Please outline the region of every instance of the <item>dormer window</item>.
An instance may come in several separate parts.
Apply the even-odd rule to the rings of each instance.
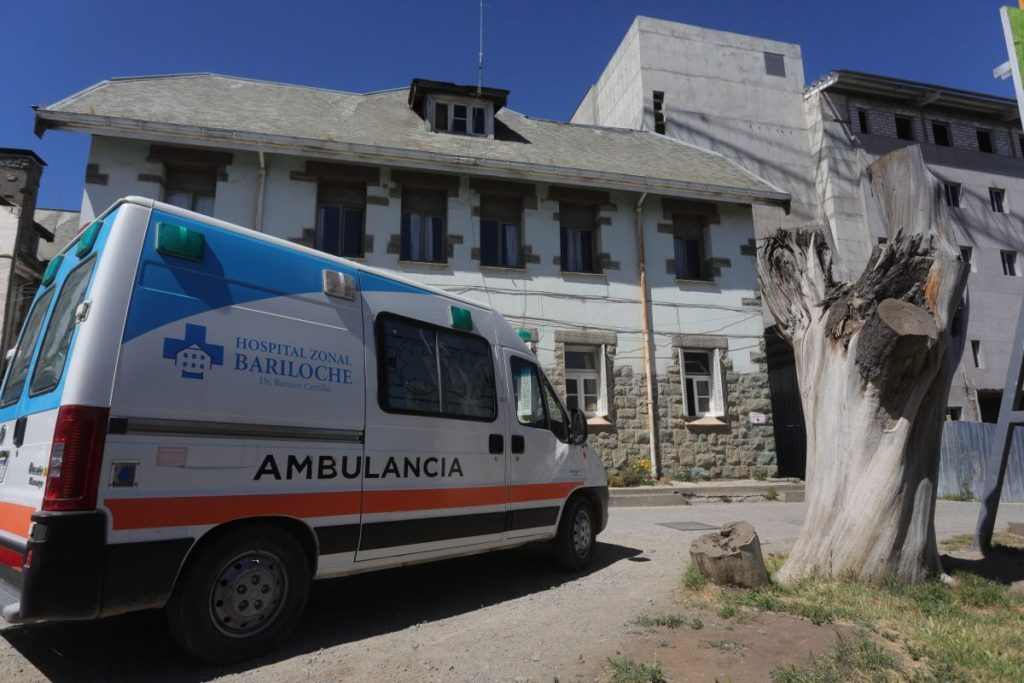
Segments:
[[[492,108],[486,103],[478,105],[435,99],[433,105],[433,115],[432,130],[436,132],[443,132],[483,136],[491,134],[490,117],[487,112]]]
[[[417,79],[414,79],[410,88],[408,105],[424,119],[428,130],[438,133],[493,137],[495,115],[507,102],[508,90]]]

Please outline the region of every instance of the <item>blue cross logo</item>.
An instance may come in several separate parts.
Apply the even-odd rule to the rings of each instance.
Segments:
[[[181,369],[182,377],[192,379],[203,379],[205,371],[210,370],[213,365],[223,365],[224,346],[206,343],[206,326],[186,324],[184,339],[164,338],[163,358],[174,360],[176,365]]]

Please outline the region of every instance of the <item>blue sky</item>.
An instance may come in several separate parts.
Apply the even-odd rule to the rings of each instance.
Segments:
[[[175,3],[140,0],[0,0],[6,62],[0,88],[0,147],[32,148],[47,161],[40,198],[41,207],[79,209],[89,137],[50,131],[41,141],[33,135],[32,104],[49,104],[108,77],[204,71],[360,92],[403,86],[415,76],[475,84],[478,35],[478,0],[357,1],[179,0]],[[728,1],[688,0],[487,0],[485,7],[485,84],[511,89],[510,107],[532,116],[566,120],[607,61],[632,20],[640,14],[801,44],[808,83],[832,68],[848,68],[1012,97],[1012,85],[992,80],[992,69],[1006,58],[996,0],[864,0],[840,3],[820,0]]]

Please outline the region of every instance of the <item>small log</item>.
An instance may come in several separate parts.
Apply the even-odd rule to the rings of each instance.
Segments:
[[[749,523],[740,521],[727,524],[718,532],[703,535],[692,542],[690,549],[690,556],[692,561],[709,580],[718,585],[733,585],[749,588],[765,586],[769,584],[769,577],[763,560],[758,535]]]

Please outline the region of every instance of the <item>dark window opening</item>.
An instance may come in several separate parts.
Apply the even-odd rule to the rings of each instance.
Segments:
[[[978,340],[970,340],[971,348],[974,365],[975,368],[984,369],[984,361],[981,349],[981,342]]]
[[[781,77],[786,77],[786,72],[784,55],[770,52],[764,52],[765,71],[767,75]]]
[[[472,131],[474,135],[486,135],[486,125],[485,121],[486,111],[483,107],[474,107],[472,109]]]
[[[960,246],[960,258],[962,262],[972,265],[973,248],[969,246]]]
[[[343,185],[321,182],[318,186],[316,248],[330,254],[349,257],[362,257],[364,253],[366,186]]]
[[[857,113],[858,117],[860,132],[864,134],[869,134],[867,111],[863,109],[858,109]]]
[[[991,134],[989,131],[979,129],[976,131],[979,150],[984,153],[993,153],[993,146]]]
[[[946,421],[960,421],[962,418],[962,408],[950,406],[951,407],[947,407],[946,414]]]
[[[596,207],[580,205],[569,205],[562,203],[559,210],[560,222],[560,263],[562,272],[599,273],[597,257],[597,230],[595,218]]]
[[[1017,264],[1017,251],[1001,251],[1001,260],[1004,276],[1016,276]]]
[[[673,220],[674,235],[673,244],[676,280],[698,280],[707,281],[711,280],[710,274],[705,266],[707,256],[703,224],[701,219],[688,216],[674,215]]]
[[[520,198],[497,197],[484,194],[481,198],[480,213],[480,249],[481,265],[486,266],[513,268],[522,267],[521,244],[522,202]]]
[[[447,330],[423,323],[388,315],[379,319],[379,360],[380,404],[383,409],[391,412],[439,415],[443,417],[490,421],[496,417],[496,397],[493,365],[489,345],[486,340],[475,335]]]
[[[666,121],[664,109],[664,104],[665,94],[661,91],[653,91],[653,104],[654,116],[655,132],[659,134],[664,134],[666,130]]]
[[[213,215],[217,180],[217,170],[216,166],[167,164],[166,169],[164,187],[164,201],[175,206],[207,215]]]
[[[950,136],[949,127],[947,124],[936,122],[932,122],[932,129],[933,137],[935,145],[950,147]]]
[[[878,237],[876,242],[880,245],[884,245],[888,243],[888,238],[886,237]]]
[[[447,131],[448,129],[448,104],[443,102],[435,102],[434,130]]]
[[[998,213],[1005,213],[1005,208],[1004,204],[1005,196],[1005,190],[997,188],[989,188],[991,211]]]
[[[400,258],[404,261],[439,263],[447,263],[445,219],[446,215],[447,195],[446,191],[420,191],[403,188],[402,195],[401,236]]]
[[[944,183],[944,195],[947,206],[954,208],[959,208],[960,206],[961,186],[956,183]]]
[[[898,138],[904,140],[913,141],[914,139],[912,119],[908,117],[896,116],[895,119],[897,135]]]

